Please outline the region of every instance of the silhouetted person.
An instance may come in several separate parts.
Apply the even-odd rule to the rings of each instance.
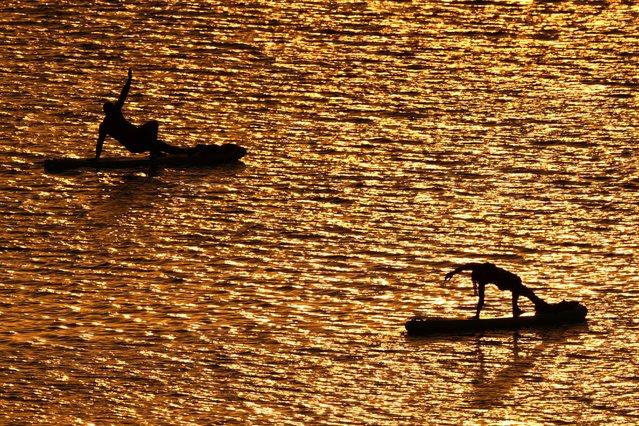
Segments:
[[[132,77],[132,71],[129,67],[128,74],[128,78],[122,89],[119,97],[116,103],[109,102],[105,102],[103,106],[105,114],[105,118],[99,127],[99,136],[96,147],[96,162],[100,157],[104,141],[107,135],[111,136],[119,142],[129,151],[135,153],[140,153],[149,152],[152,159],[161,153],[179,154],[182,153],[192,153],[197,150],[194,148],[181,148],[170,145],[157,139],[159,124],[157,121],[150,121],[140,126],[134,125],[125,119],[122,113],[122,109],[131,85]]]
[[[517,318],[522,313],[518,307],[518,299],[520,295],[529,299],[535,306],[536,310],[540,311],[548,308],[549,304],[538,297],[534,293],[531,289],[523,285],[520,277],[510,272],[498,267],[491,263],[468,263],[457,268],[453,271],[446,274],[445,281],[449,280],[455,275],[463,271],[470,270],[473,284],[474,294],[479,296],[475,318],[479,318],[480,313],[484,303],[484,299],[485,285],[493,283],[501,290],[508,290],[512,292],[512,307],[513,317]]]

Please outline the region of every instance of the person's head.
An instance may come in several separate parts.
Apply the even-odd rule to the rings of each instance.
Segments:
[[[108,101],[103,104],[103,109],[105,113],[106,114],[108,115],[112,113],[115,109],[115,105],[111,102],[108,102]]]

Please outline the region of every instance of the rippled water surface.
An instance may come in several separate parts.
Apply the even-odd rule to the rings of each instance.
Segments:
[[[75,424],[583,424],[639,422],[637,227],[639,222],[637,152],[639,41],[639,6],[625,1],[194,1],[7,1],[0,10],[1,59],[0,112],[0,350],[0,409],[4,423]],[[461,262],[491,261],[516,273],[547,301],[579,300],[590,308],[588,325],[548,330],[455,337],[409,338],[402,334],[404,322],[412,316],[471,316],[475,303],[468,275],[443,284],[443,275]],[[130,66],[135,78],[124,112],[135,124],[157,118],[163,139],[178,145],[236,142],[250,150],[242,164],[214,168],[45,173],[41,163],[46,158],[93,155],[103,101],[116,99]],[[484,316],[509,315],[509,295],[489,286]],[[130,156],[108,139],[105,155]]]

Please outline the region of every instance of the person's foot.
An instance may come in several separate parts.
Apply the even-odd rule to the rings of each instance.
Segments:
[[[535,306],[535,309],[536,313],[541,313],[548,312],[551,308],[551,304],[541,301],[542,302],[538,302]]]

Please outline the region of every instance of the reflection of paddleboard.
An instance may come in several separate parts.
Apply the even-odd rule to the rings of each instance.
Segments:
[[[416,336],[438,334],[455,334],[494,330],[509,330],[523,328],[534,328],[555,327],[567,324],[586,322],[587,308],[576,302],[563,302],[555,305],[558,309],[530,316],[524,315],[518,318],[511,317],[476,319],[429,319],[415,318],[407,321],[405,325],[408,335]]]
[[[168,155],[160,156],[151,161],[149,157],[124,158],[101,158],[98,162],[93,158],[65,158],[44,160],[44,169],[49,172],[60,172],[68,170],[83,168],[106,169],[114,169],[148,167],[154,166],[167,167],[191,167],[206,166],[236,162],[247,153],[246,149],[238,145],[232,144],[225,144],[221,146],[210,146],[205,150],[196,153],[192,155]]]

